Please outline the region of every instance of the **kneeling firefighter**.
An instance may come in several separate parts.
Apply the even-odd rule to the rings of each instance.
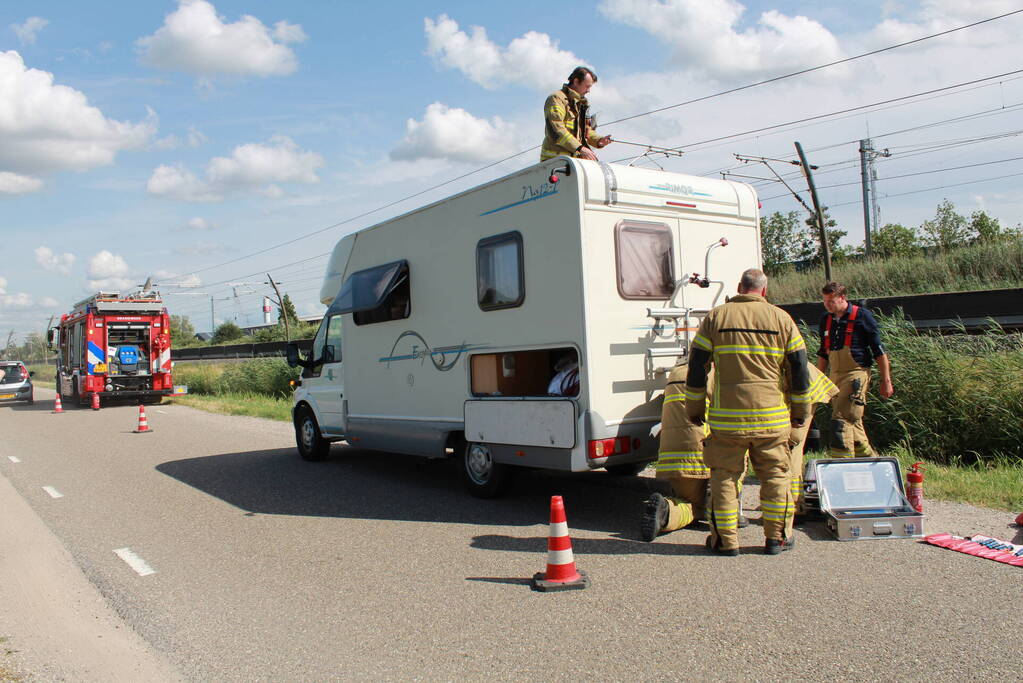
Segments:
[[[657,535],[674,531],[704,519],[710,471],[703,462],[703,443],[710,431],[707,425],[699,426],[692,423],[685,414],[685,380],[688,366],[679,364],[670,372],[664,392],[659,440],[658,459],[655,466],[655,478],[667,483],[670,488],[671,496],[654,493],[645,501],[640,528],[641,540],[653,541]],[[740,518],[739,526],[746,526],[746,519]],[[712,373],[709,382],[713,382]]]

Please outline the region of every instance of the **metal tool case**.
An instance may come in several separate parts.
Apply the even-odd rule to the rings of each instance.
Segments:
[[[850,458],[813,460],[807,464],[807,503],[811,505],[816,502],[828,528],[839,541],[848,541],[887,538],[918,538],[923,536],[923,514],[914,509],[906,498],[900,464],[895,458],[884,457],[880,458]]]

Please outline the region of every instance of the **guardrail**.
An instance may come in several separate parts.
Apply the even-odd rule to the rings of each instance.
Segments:
[[[269,357],[284,357],[287,342],[281,342],[265,342],[203,347],[179,348],[172,348],[171,357],[173,361],[196,360],[214,360]],[[308,353],[312,346],[312,339],[295,340],[296,345],[303,353]]]
[[[979,332],[986,328],[992,319],[1007,330],[1023,330],[1023,289],[1000,289],[992,290],[871,298],[853,301],[867,307],[873,312],[881,312],[891,315],[901,309],[904,316],[911,321],[918,330],[935,330],[948,333],[958,332],[961,324],[968,332]],[[812,303],[788,304],[780,306],[798,322],[803,322],[812,328],[816,327],[824,311],[823,306],[819,301]]]

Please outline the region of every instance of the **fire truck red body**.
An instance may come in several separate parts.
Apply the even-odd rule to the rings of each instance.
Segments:
[[[171,344],[168,313],[158,292],[141,291],[131,295],[100,292],[76,304],[72,312],[64,315],[51,338],[58,348],[57,371],[57,388],[63,400],[88,404],[96,394],[103,400],[114,398],[128,398],[156,402],[173,391],[171,371]]]

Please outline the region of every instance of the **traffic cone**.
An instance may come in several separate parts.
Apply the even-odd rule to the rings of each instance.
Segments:
[[[61,397],[58,392],[55,397],[54,408],[52,413],[57,414],[65,412],[62,407]]]
[[[550,511],[550,530],[548,544],[548,559],[546,572],[535,574],[530,584],[532,589],[543,592],[576,589],[583,589],[589,586],[589,580],[585,573],[577,570],[575,565],[562,496],[552,496]]]
[[[144,405],[140,403],[139,408],[138,428],[133,433],[148,433],[152,431],[148,426]]]
[[[96,411],[100,410],[100,398],[98,393],[93,393],[91,401],[91,408]]]

